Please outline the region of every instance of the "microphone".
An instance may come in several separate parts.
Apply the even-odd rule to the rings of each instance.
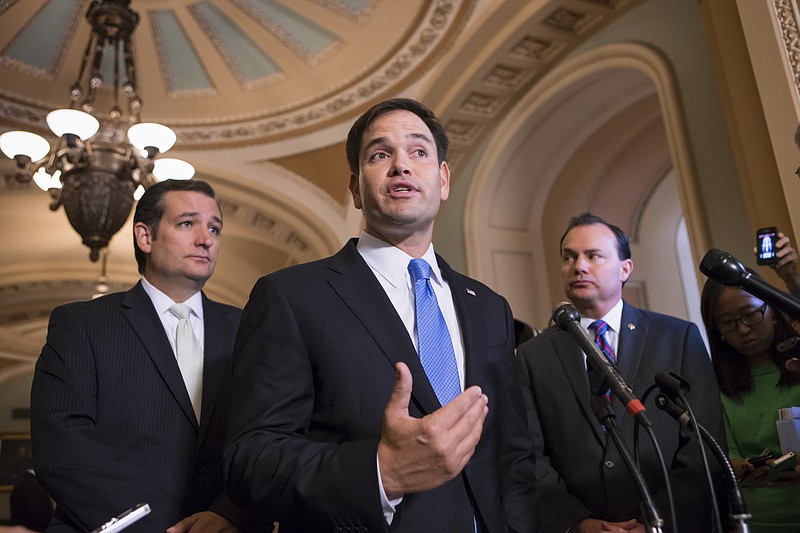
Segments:
[[[740,261],[731,254],[719,249],[710,249],[703,258],[699,266],[701,272],[708,277],[724,285],[737,286],[768,303],[780,308],[795,317],[800,318],[800,301],[788,294],[774,287],[765,281],[747,271]]]
[[[587,331],[580,323],[580,315],[576,308],[569,302],[560,302],[553,311],[552,317],[555,324],[561,329],[571,334],[574,339],[587,356],[587,361],[602,375],[612,392],[623,404],[631,415],[643,425],[650,427],[651,423],[646,415],[644,406],[624,380],[615,365],[597,347]]]
[[[689,390],[689,384],[676,374],[659,372],[655,376],[655,381],[660,390],[655,401],[656,406],[684,426],[695,431],[698,436],[711,450],[721,467],[728,493],[729,518],[731,529],[734,533],[749,533],[748,520],[752,517],[747,511],[746,504],[740,491],[734,471],[725,451],[707,429],[696,421],[683,393]],[[709,488],[714,504],[714,509],[718,510],[713,485],[710,480],[710,473],[701,441],[699,443],[700,451],[703,456],[703,462],[709,477]],[[715,511],[715,520],[720,523],[718,512]]]

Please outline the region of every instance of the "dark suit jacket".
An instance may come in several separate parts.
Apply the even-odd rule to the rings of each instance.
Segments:
[[[520,349],[524,387],[532,400],[529,422],[536,453],[536,466],[540,497],[541,523],[544,533],[564,533],[572,524],[588,516],[615,521],[638,517],[641,498],[616,448],[598,423],[589,406],[590,390],[582,352],[569,334],[554,327],[523,344]],[[672,317],[637,309],[624,303],[617,353],[620,373],[636,394],[642,398],[658,372],[675,372],[691,383],[689,402],[700,424],[707,428],[724,447],[724,432],[718,388],[711,364],[698,330],[694,324]],[[644,403],[670,473],[681,532],[709,533],[711,510],[708,488],[696,440],[675,421],[654,405],[655,391]],[[644,429],[640,429],[641,468],[650,491],[655,497],[660,516],[669,523],[670,517],[657,456]],[[627,449],[633,454],[634,419],[626,413],[623,405],[615,397],[612,406]],[[715,460],[709,452],[709,463],[714,466]]]
[[[376,457],[384,409],[395,381],[394,363],[405,361],[414,377],[410,413],[418,418],[440,407],[404,325],[374,275],[357,251],[354,238],[335,256],[316,262],[292,267],[262,278],[254,287],[244,313],[235,348],[234,387],[229,409],[230,427],[225,456],[228,493],[241,503],[252,503],[277,516],[281,533],[322,531],[361,526],[360,531],[387,531],[380,504]],[[489,411],[477,450],[461,475],[433,491],[405,495],[389,530],[406,532],[435,531],[439,533],[471,531],[473,513],[482,532],[533,531],[533,463],[513,355],[514,338],[511,314],[507,302],[482,284],[458,274],[437,258],[452,293],[465,345],[466,386],[480,385],[489,398]]]
[[[161,531],[194,512],[211,509],[235,521],[242,521],[241,513],[224,494],[221,475],[224,405],[230,385],[230,359],[241,310],[203,298],[205,341],[202,419],[198,428],[179,367],[161,322],[140,282],[128,292],[112,294],[95,300],[66,304],[55,309],[50,318],[47,341],[36,364],[31,397],[31,431],[35,471],[58,505],[50,531],[90,531],[139,502],[148,502],[153,512],[125,531]]]

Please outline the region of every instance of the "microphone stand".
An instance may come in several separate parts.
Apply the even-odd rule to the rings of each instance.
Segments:
[[[631,455],[623,443],[619,430],[615,420],[615,416],[605,396],[593,395],[589,402],[595,416],[603,426],[615,445],[632,478],[640,493],[646,519],[646,528],[649,533],[662,533],[664,522],[659,516],[653,500],[643,477]]]
[[[722,467],[729,496],[729,517],[732,527],[731,531],[735,533],[749,533],[748,521],[752,516],[747,511],[746,506],[738,485],[734,470],[726,454],[714,437],[700,424],[696,422],[696,427],[700,432],[702,439],[711,450]],[[656,407],[667,413],[682,425],[694,430],[694,425],[686,410],[679,406],[664,393],[660,393],[656,396],[655,403]]]

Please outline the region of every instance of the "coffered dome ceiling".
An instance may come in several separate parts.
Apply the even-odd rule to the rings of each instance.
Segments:
[[[421,0],[309,0],[288,2],[275,0],[136,0],[131,4],[141,17],[134,39],[144,119],[162,122],[176,129],[181,149],[234,146],[243,143],[266,142],[317,129],[355,114],[359,105],[407,86],[451,42],[471,7],[471,2],[433,2]],[[0,72],[6,117],[43,126],[40,117],[52,108],[67,105],[67,89],[75,80],[89,34],[89,26],[83,19],[89,2],[85,0],[6,0],[0,3]],[[107,54],[106,84],[110,82],[111,54]]]
[[[440,115],[452,139],[449,160],[456,179],[511,107],[554,65],[588,37],[642,1],[629,0],[131,0],[141,19],[133,38],[144,121],[159,121],[175,129],[179,139],[173,151],[196,167],[198,177],[212,182],[218,194],[225,221],[222,254],[206,292],[220,301],[243,305],[255,279],[265,273],[331,253],[360,229],[361,215],[353,209],[346,187],[349,173],[344,159],[344,137],[354,118],[373,102],[399,95],[419,98]],[[93,295],[99,272],[62,213],[47,210],[48,194],[14,180],[14,163],[0,155],[0,215],[6,228],[0,259],[0,383],[14,375],[28,373],[43,343],[47,316],[56,304]],[[68,89],[76,80],[90,31],[85,15],[91,0],[0,0],[0,131],[28,129],[52,138],[44,120],[48,111],[68,105]],[[132,251],[130,222],[111,240],[108,269],[110,290],[123,290],[138,279]],[[112,105],[100,95],[94,109],[103,115]]]

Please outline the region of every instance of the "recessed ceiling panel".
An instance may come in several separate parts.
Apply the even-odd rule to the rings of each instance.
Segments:
[[[239,82],[245,85],[251,82],[265,79],[280,73],[280,69],[252,39],[233,21],[212,3],[205,1],[190,7],[199,24],[210,38]]]
[[[173,11],[169,10],[150,11],[150,20],[154,35],[160,42],[159,50],[163,50],[163,54],[158,54],[167,87],[169,91],[187,91],[212,90],[213,86],[202,64]]]
[[[336,36],[297,12],[271,0],[234,0],[235,3],[280,40],[299,55],[310,60],[324,52],[337,42]]]
[[[50,0],[35,15],[26,26],[22,28],[3,53],[5,58],[39,69],[46,75],[54,70],[60,56],[64,50],[63,44],[66,40],[71,30],[64,22],[75,19],[83,2],[79,0]]]

